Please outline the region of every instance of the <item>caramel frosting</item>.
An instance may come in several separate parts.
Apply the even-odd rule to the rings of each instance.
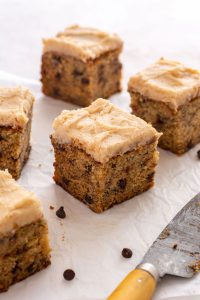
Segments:
[[[28,114],[33,104],[34,100],[34,98],[32,94],[31,94],[29,90],[21,87],[9,88],[4,88],[0,87],[0,126],[7,126],[15,128],[21,127],[25,126],[28,121]]]
[[[94,59],[98,57],[102,54],[109,51],[117,50],[121,51],[123,43],[119,37],[115,34],[109,34],[93,28],[81,27],[77,25],[73,25],[75,26],[68,27],[62,32],[56,35],[56,37],[43,40],[43,54],[50,51],[54,51],[78,58],[85,62],[89,59]]]
[[[103,99],[97,99],[88,107],[71,111],[65,110],[54,120],[53,125],[54,132],[53,136],[59,144],[70,143],[84,150],[89,154],[97,161],[103,163],[107,162],[112,156],[121,155],[127,151],[132,150],[138,146],[143,145],[152,141],[152,139],[158,140],[160,134],[150,125],[143,120],[135,116],[123,111],[108,101]]]
[[[196,70],[186,67],[182,64],[178,62],[174,61],[167,60],[162,58],[154,64],[148,68],[143,71],[138,73],[129,80],[128,89],[131,92],[138,92],[143,96],[149,98],[153,100],[164,102],[169,105],[172,109],[177,110],[179,106],[180,106],[193,99],[200,96],[200,72]]]
[[[19,186],[16,182],[8,172],[9,171],[0,171],[0,236],[14,231],[18,228],[29,224],[42,218],[43,218],[43,215],[41,207],[40,202],[33,193]]]

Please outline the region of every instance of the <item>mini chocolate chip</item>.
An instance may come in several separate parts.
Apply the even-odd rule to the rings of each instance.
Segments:
[[[200,149],[199,151],[198,149],[197,154],[198,159],[200,159]]]
[[[55,54],[54,56],[53,54],[53,63],[61,63],[62,58],[61,57],[61,56]]]
[[[133,253],[132,254],[132,250],[128,248],[124,248],[121,253],[124,258],[131,258]]]
[[[173,247],[174,250],[176,250],[178,245],[176,244],[174,244]]]
[[[60,81],[58,80],[60,80],[62,76],[61,77],[61,73],[58,72],[58,74],[57,72],[55,76],[56,80]]]
[[[68,269],[64,271],[63,276],[65,280],[69,281],[73,280],[75,276],[75,272],[73,270],[69,269]]]
[[[54,96],[60,96],[60,90],[58,88],[54,88],[53,91]]]
[[[120,189],[124,190],[126,186],[127,182],[126,179],[120,179],[117,184],[118,186],[119,188],[120,186]]]
[[[187,143],[187,148],[188,150],[192,148],[194,146],[192,141],[190,140],[188,144]]]
[[[86,173],[90,173],[92,169],[92,165],[85,165],[85,167]]]
[[[85,197],[85,202],[89,204],[92,204],[93,202],[93,200],[91,196],[87,195]]]
[[[64,177],[62,177],[62,181],[63,181],[65,185],[69,185],[70,181],[70,180]]]
[[[62,219],[64,219],[66,216],[66,214],[63,206],[61,206],[56,212],[57,217],[58,217]]]
[[[82,76],[84,73],[85,72],[77,69],[74,69],[73,72],[73,76],[75,77]]]
[[[81,80],[82,84],[88,85],[89,83],[90,82],[88,78],[82,78]]]

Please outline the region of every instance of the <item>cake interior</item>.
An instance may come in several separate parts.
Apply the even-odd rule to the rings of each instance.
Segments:
[[[87,106],[94,100],[100,97],[107,98],[113,94],[121,90],[121,86],[120,82],[121,78],[121,70],[122,66],[118,59],[119,54],[119,50],[115,50],[104,54],[94,60],[89,60],[83,63],[80,59],[57,52],[51,51],[44,53],[42,57],[42,69],[41,71],[42,75],[43,93],[51,97],[65,100],[81,106]]]
[[[200,142],[200,98],[196,98],[185,104],[180,106],[177,111],[173,110],[165,103],[146,98],[139,93],[131,92],[131,102],[132,112],[139,117],[152,124],[153,127],[159,132],[163,133],[159,140],[159,146],[164,149],[169,150],[177,154],[183,154],[195,145]]]
[[[157,138],[153,139],[147,144],[112,158],[106,163],[101,163],[96,161],[82,149],[80,149],[72,144],[60,144],[52,137],[52,143],[54,147],[55,155],[55,161],[54,165],[55,169],[54,178],[55,182],[75,197],[85,203],[89,208],[98,213],[102,212],[115,204],[122,202],[149,189],[154,183],[154,174],[158,158],[157,145]]]
[[[46,222],[43,220],[39,220],[30,224],[29,224],[17,229],[14,233],[10,233],[6,235],[0,236],[0,292],[6,291],[9,287],[11,285],[22,280],[31,275],[47,267],[50,263],[50,251],[48,239],[48,231]]]
[[[16,128],[0,126],[0,169],[3,170],[8,169],[9,173],[11,174],[13,178],[18,179],[21,173],[21,171],[29,156],[30,149],[31,149],[30,145],[30,141],[31,123],[32,115],[30,112],[29,116],[29,120],[24,128]]]

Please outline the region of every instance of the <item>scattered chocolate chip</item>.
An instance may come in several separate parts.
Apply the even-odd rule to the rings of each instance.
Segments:
[[[178,245],[176,244],[174,244],[173,247],[174,250],[176,250]]]
[[[73,270],[69,269],[68,269],[64,271],[63,276],[65,280],[69,281],[73,280],[75,276],[75,272]]]
[[[48,207],[52,210],[54,210],[54,207],[51,205]]]
[[[93,200],[91,196],[87,195],[85,197],[85,202],[88,204],[92,204],[93,202]]]
[[[198,159],[200,159],[200,149],[199,151],[198,149],[197,154]]]
[[[66,216],[66,214],[63,206],[61,206],[56,212],[57,217],[58,217],[62,219],[64,219]]]
[[[119,188],[120,186],[120,189],[124,190],[126,186],[127,182],[126,179],[120,179],[117,184],[118,186]]]
[[[84,73],[85,72],[77,69],[74,69],[73,74],[74,77],[82,76]]]
[[[58,72],[57,74],[56,72],[55,79],[59,81],[61,78],[62,77],[61,73]]]
[[[132,254],[132,250],[128,248],[124,248],[121,253],[124,258],[131,258],[133,253]]]
[[[90,82],[88,78],[82,78],[81,80],[82,84],[88,85],[89,83]]]

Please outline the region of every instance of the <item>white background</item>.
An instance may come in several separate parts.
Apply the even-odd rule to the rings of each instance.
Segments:
[[[160,150],[161,156],[156,177],[156,186],[152,190],[110,210],[103,214],[97,216],[54,184],[51,178],[53,170],[53,155],[48,137],[51,132],[51,124],[54,117],[59,114],[61,110],[72,106],[62,102],[48,99],[40,94],[40,86],[37,81],[40,77],[41,39],[53,35],[68,25],[76,24],[92,26],[112,32],[116,32],[121,36],[125,43],[122,59],[124,66],[124,92],[112,98],[113,102],[127,110],[129,106],[129,96],[126,92],[127,81],[128,77],[147,65],[162,56],[168,58],[180,60],[190,65],[200,69],[200,21],[199,14],[200,1],[160,0],[125,0],[121,1],[115,0],[88,1],[84,0],[31,1],[25,0],[0,0],[0,70],[8,72],[31,80],[25,81],[0,74],[0,85],[8,85],[22,83],[30,87],[37,97],[33,121],[32,148],[31,156],[20,181],[23,185],[34,191],[42,200],[46,215],[49,221],[51,243],[53,249],[52,266],[46,270],[21,283],[14,286],[5,294],[0,295],[0,300],[42,300],[46,298],[53,300],[101,300],[105,298],[122,278],[134,267],[139,263],[145,252],[162,229],[180,208],[194,195],[200,191],[200,164],[196,157],[196,152],[200,147],[198,145],[182,157],[178,157],[165,151]],[[163,279],[155,296],[156,300],[169,296],[198,294],[200,289],[200,275],[191,280],[168,278]],[[61,223],[55,216],[55,212],[49,210],[49,204],[56,206],[64,205],[69,217]],[[62,279],[62,271],[69,266],[76,271],[76,279],[69,283]],[[133,257],[130,261],[122,259],[120,254],[122,247],[129,247],[133,249]]]

